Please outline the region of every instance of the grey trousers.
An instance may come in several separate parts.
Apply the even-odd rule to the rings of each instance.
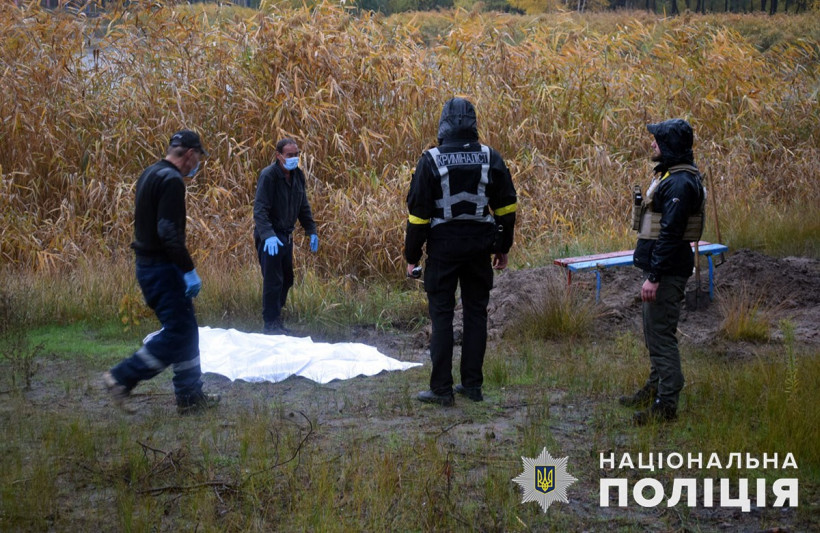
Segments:
[[[650,358],[650,375],[646,385],[657,389],[657,396],[661,404],[668,408],[677,409],[679,395],[684,385],[684,377],[682,372],[676,332],[688,277],[674,276],[662,276],[654,302],[643,302],[642,309],[645,342]]]

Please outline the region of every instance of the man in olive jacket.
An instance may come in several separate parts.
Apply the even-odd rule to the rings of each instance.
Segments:
[[[681,119],[673,119],[647,126],[648,131],[654,136],[652,160],[657,163],[654,170],[657,174],[645,196],[638,241],[633,256],[634,265],[644,272],[645,278],[641,290],[642,310],[645,341],[650,357],[650,374],[645,386],[633,395],[620,398],[622,404],[629,407],[649,407],[634,414],[633,420],[638,426],[653,421],[667,421],[676,419],[679,395],[684,383],[676,333],[687,280],[691,276],[694,264],[694,255],[689,241],[699,240],[703,227],[703,211],[706,193],[693,160],[693,132],[689,123]]]

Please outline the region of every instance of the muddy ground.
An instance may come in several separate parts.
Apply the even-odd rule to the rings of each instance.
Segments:
[[[796,343],[816,355],[820,349],[820,261],[803,257],[774,258],[748,249],[713,257],[713,300],[709,296],[708,262],[702,257],[698,275],[690,277],[679,325],[679,342],[706,349],[717,357],[743,360],[754,356],[759,344],[727,341],[720,332],[727,305],[735,305],[739,297],[752,302],[772,327],[770,333],[771,342],[782,342],[781,320],[793,323]],[[659,520],[666,512],[654,511],[624,515],[624,510],[601,509],[594,498],[599,493],[597,485],[586,481],[586,493],[578,494],[573,512],[581,516],[612,516],[615,529],[625,526],[647,531],[690,531],[694,522],[698,531],[820,531],[820,505],[816,491],[804,491],[802,504],[814,509],[808,522],[797,518],[791,510],[753,509],[751,513],[719,509],[696,509],[689,518],[670,528],[677,520]],[[516,320],[529,302],[540,297],[550,284],[563,288],[567,285],[566,271],[558,265],[525,270],[507,271],[496,277],[488,310],[489,343],[503,342],[506,334],[515,334]],[[611,339],[629,330],[642,339],[640,288],[643,280],[641,271],[632,267],[607,269],[602,272],[600,295],[591,334],[593,338]],[[598,454],[586,444],[595,430],[592,421],[596,400],[568,399],[562,391],[549,391],[550,430],[570,459]],[[528,398],[504,394],[498,417],[488,424],[464,424],[452,431],[452,440],[490,435],[502,436],[508,428],[522,427],[526,422],[519,407],[527,404]],[[408,353],[408,340],[375,335],[361,340],[378,345],[386,354],[427,363],[429,355],[424,349],[429,340],[429,326],[412,337]],[[593,271],[573,275],[573,288],[594,302],[596,279]],[[456,308],[455,338],[460,339],[460,311]],[[423,421],[411,420],[411,426],[422,427]]]
[[[430,371],[425,331],[413,333],[387,333],[363,326],[354,331],[355,340],[376,346],[385,354],[401,360],[425,362],[421,368],[319,385],[298,377],[275,384],[234,382],[211,373],[205,376],[206,387],[224,396],[220,410],[228,416],[251,406],[261,398],[275,398],[287,408],[303,412],[319,423],[315,438],[351,433],[380,439],[393,431],[435,436],[439,443],[457,448],[465,439],[483,438],[515,451],[521,428],[527,424],[527,406],[533,391],[487,391],[485,404],[470,405],[459,399],[455,408],[446,411],[416,404],[412,395],[425,388]],[[774,258],[743,249],[725,258],[716,258],[715,287],[719,302],[744,289],[759,300],[775,325],[782,318],[794,322],[797,342],[813,350],[820,347],[820,261],[806,258]],[[551,434],[565,455],[569,456],[579,482],[569,491],[570,505],[561,504],[563,511],[598,524],[609,516],[621,527],[652,531],[669,531],[671,524],[692,524],[692,519],[669,519],[669,509],[601,509],[598,504],[597,450],[589,449],[598,429],[590,421],[596,409],[595,402],[569,398],[563,390],[548,391]],[[65,379],[78,370],[68,361],[42,365],[27,396],[33,409],[48,405],[50,409],[85,410],[90,418],[105,419],[112,416],[106,393],[99,387],[97,371],[77,378],[82,384],[66,393]],[[521,312],[522,304],[535,296],[546,283],[566,283],[565,273],[557,266],[507,272],[497,277],[489,308],[490,343],[501,342]],[[610,338],[629,329],[641,337],[639,290],[642,275],[634,268],[617,268],[603,272],[599,316],[594,322],[592,335]],[[747,513],[729,509],[691,509],[700,531],[755,531],[784,526],[781,531],[802,531],[820,527],[820,502],[800,501],[816,511],[808,524],[792,510],[767,510]],[[717,302],[702,310],[684,310],[680,322],[681,342],[708,346],[727,357],[744,357],[750,350],[742,343],[728,343],[720,337],[721,307]],[[168,372],[163,377],[141,385],[132,399],[144,415],[173,409]],[[576,274],[572,282],[576,289],[594,294],[595,276],[591,273]],[[702,289],[707,290],[708,277],[704,260],[701,276]],[[81,508],[66,511],[62,518],[71,524],[72,512],[81,513]],[[0,415],[9,416],[9,406],[0,400]],[[491,409],[493,414],[475,415],[482,405]],[[690,280],[690,290],[698,285],[695,277]],[[775,327],[774,339],[783,334]],[[625,421],[623,431],[631,431]]]
[[[690,278],[687,288],[688,306],[684,306],[679,325],[681,341],[699,344],[712,344],[720,341],[718,333],[722,321],[721,300],[725,301],[740,291],[747,291],[775,325],[783,318],[794,322],[796,341],[815,345],[820,343],[820,261],[801,257],[774,258],[748,250],[741,250],[729,256],[714,256],[714,286],[715,302],[710,305],[708,294],[709,285],[708,266],[705,259],[701,260],[700,285],[696,276]],[[642,281],[641,272],[634,268],[612,268],[601,271],[600,316],[594,323],[595,335],[609,336],[629,329],[641,334],[639,291]],[[564,283],[565,272],[558,266],[508,272],[497,278],[489,308],[489,329],[491,338],[499,339],[514,322],[523,302],[538,294],[538,288],[544,285],[545,280]],[[581,291],[593,296],[595,287],[595,274],[591,272],[575,273],[571,282]],[[772,335],[774,340],[781,340],[781,331],[775,330]],[[696,292],[700,295],[700,301],[691,300]]]

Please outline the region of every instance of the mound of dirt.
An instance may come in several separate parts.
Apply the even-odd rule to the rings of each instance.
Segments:
[[[820,260],[802,257],[775,258],[744,249],[725,256],[723,263],[719,257],[714,258],[714,301],[708,303],[708,296],[703,296],[709,305],[704,309],[683,309],[679,326],[681,335],[689,342],[708,343],[716,339],[727,308],[735,306],[738,299],[745,298],[758,306],[757,310],[771,322],[773,339],[783,337],[778,326],[780,320],[787,319],[794,323],[797,342],[820,345]],[[534,300],[550,294],[546,289],[550,284],[567,286],[566,272],[558,265],[531,269],[506,271],[496,276],[488,308],[488,328],[490,340],[499,340]],[[637,268],[611,268],[602,272],[599,316],[594,325],[594,335],[612,336],[629,328],[641,335],[641,305],[639,294],[643,275]],[[591,271],[573,275],[572,288],[589,299],[590,305],[594,305],[595,275]],[[708,290],[708,266],[705,259],[701,259],[700,289],[704,295]],[[456,340],[461,338],[461,311],[459,303],[454,323]],[[687,293],[697,290],[697,277],[693,275],[687,286]]]

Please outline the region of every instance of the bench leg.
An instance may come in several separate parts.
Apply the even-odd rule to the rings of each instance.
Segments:
[[[596,303],[599,303],[600,296],[601,282],[601,274],[599,269],[595,269],[596,279]]]
[[[713,264],[712,255],[708,253],[707,258],[708,262],[709,282],[709,293],[710,301],[713,301],[714,297],[714,292],[713,269]]]

